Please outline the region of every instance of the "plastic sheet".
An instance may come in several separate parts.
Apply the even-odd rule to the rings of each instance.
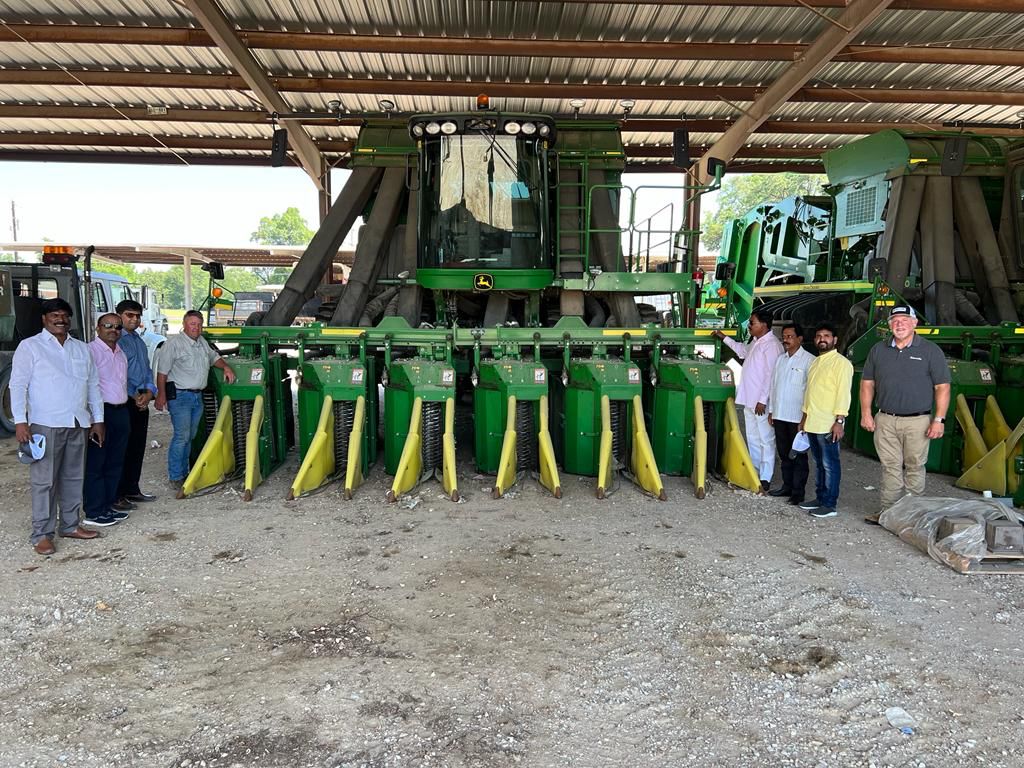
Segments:
[[[881,514],[878,523],[908,543],[925,552],[937,561],[961,573],[967,573],[987,555],[985,536],[985,524],[989,521],[1008,520],[1021,523],[1024,518],[1015,510],[995,500],[906,496]],[[945,517],[964,517],[974,519],[976,524],[937,540],[939,526]]]

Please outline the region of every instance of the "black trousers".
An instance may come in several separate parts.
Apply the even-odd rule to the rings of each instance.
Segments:
[[[111,505],[117,501],[117,495],[129,433],[129,425],[128,406],[113,406],[105,403],[104,412],[105,434],[103,446],[98,445],[90,440],[87,445],[84,484],[84,503],[85,517],[92,519],[107,514],[110,510]]]
[[[144,410],[140,410],[135,406],[134,401],[129,401],[129,414],[130,430],[118,494],[119,498],[140,493],[140,478],[148,441],[148,428],[150,412],[148,407]]]
[[[780,467],[784,488],[789,488],[791,492],[791,498],[804,499],[806,485],[809,474],[809,466],[807,452],[797,453],[791,460],[790,455],[793,442],[799,431],[798,423],[774,420],[774,428],[778,455],[780,459]]]

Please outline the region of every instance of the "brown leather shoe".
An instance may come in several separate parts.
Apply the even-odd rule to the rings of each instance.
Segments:
[[[123,497],[111,505],[111,509],[117,512],[126,512],[134,510],[137,508],[135,504]]]
[[[51,539],[44,537],[37,542],[34,546],[34,551],[41,555],[51,555],[55,553],[56,549]]]
[[[99,532],[90,530],[80,527],[69,533],[61,533],[60,536],[64,538],[70,538],[88,540],[100,537]]]

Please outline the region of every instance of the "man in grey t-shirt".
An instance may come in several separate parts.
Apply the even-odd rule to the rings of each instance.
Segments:
[[[886,510],[906,494],[923,495],[925,488],[925,468],[930,440],[943,438],[945,418],[950,403],[950,372],[945,356],[939,347],[914,333],[918,320],[914,308],[899,304],[891,310],[888,322],[893,337],[877,342],[870,351],[864,369],[860,386],[861,427],[874,434],[874,444],[882,467],[881,508]],[[865,517],[868,522],[877,523],[880,512]],[[879,409],[872,415],[873,400]]]

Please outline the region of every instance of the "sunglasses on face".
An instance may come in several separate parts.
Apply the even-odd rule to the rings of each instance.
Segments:
[[[121,330],[123,329],[123,325],[119,323],[103,322],[105,323],[100,323],[100,327],[104,329],[114,329]]]

